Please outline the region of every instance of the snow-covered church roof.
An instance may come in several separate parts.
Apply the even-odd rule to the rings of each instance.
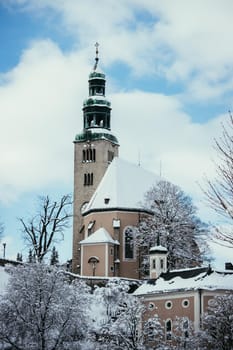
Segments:
[[[118,241],[114,241],[113,239],[105,228],[101,227],[103,228],[100,228],[84,240],[80,241],[80,244],[91,244],[102,243],[106,243],[119,244],[119,242]]]
[[[226,270],[224,271],[220,271],[204,268],[194,268],[192,269],[178,270],[165,273],[160,276],[157,280],[146,283],[140,286],[134,293],[136,295],[146,295],[183,291],[203,289],[208,290],[233,290],[233,271]]]
[[[161,180],[161,178],[153,173],[127,161],[121,159],[116,156],[111,163],[87,206],[83,215],[91,211],[119,209],[138,210],[143,210],[142,202],[143,202],[145,193],[157,182]]]

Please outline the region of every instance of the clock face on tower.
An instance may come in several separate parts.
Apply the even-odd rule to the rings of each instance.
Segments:
[[[89,202],[84,202],[81,207],[80,210],[82,214],[86,209]]]

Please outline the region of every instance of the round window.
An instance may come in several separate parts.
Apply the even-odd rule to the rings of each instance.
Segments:
[[[166,301],[165,304],[166,309],[171,309],[173,305],[172,301]]]
[[[184,299],[182,302],[182,306],[185,308],[189,307],[189,300],[188,299]]]
[[[149,303],[148,305],[148,309],[151,310],[153,310],[155,307],[154,303]]]

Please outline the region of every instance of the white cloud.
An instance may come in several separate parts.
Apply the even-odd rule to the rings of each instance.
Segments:
[[[82,129],[82,102],[88,92],[88,75],[90,70],[85,52],[74,52],[64,56],[56,44],[48,40],[31,43],[30,47],[24,52],[18,65],[11,71],[1,76],[2,83],[0,87],[0,112],[1,124],[0,135],[1,141],[0,172],[0,186],[1,201],[5,202],[13,200],[22,193],[33,190],[37,191],[44,186],[56,183],[72,184],[73,164],[73,149],[72,142],[76,133]],[[184,107],[179,97],[139,91],[134,91],[126,93],[113,93],[111,97],[113,107],[112,118],[112,129],[117,135],[121,144],[120,155],[137,163],[140,152],[141,165],[159,174],[161,161],[163,175],[189,192],[195,194],[196,181],[200,181],[205,172],[210,178],[215,173],[210,158],[211,148],[213,137],[218,135],[220,131],[219,127],[222,116],[202,125],[193,123],[189,115],[183,112]]]
[[[96,3],[91,0],[84,1],[80,0],[11,0],[11,4],[17,4],[38,15],[41,10],[44,16],[52,11],[59,14],[65,30],[73,35],[80,47],[84,48],[88,47],[92,50],[90,43],[100,41],[102,45],[101,49],[107,65],[120,60],[127,64],[135,75],[152,74],[162,74],[164,79],[168,79],[174,83],[181,82],[185,85],[185,93],[191,95],[193,99],[213,99],[233,89],[232,72],[233,51],[231,45],[231,37],[233,17],[233,4],[231,0],[220,1],[216,0],[197,0],[193,1],[179,0],[174,1],[148,0],[101,0]]]
[[[54,179],[66,183],[72,178],[73,158],[73,149],[72,142],[74,138],[76,129],[81,128],[82,120],[81,110],[82,98],[86,93],[87,74],[88,70],[81,56],[73,54],[63,55],[57,46],[49,40],[34,43],[24,52],[18,65],[11,71],[1,76],[0,95],[0,113],[1,125],[0,134],[1,144],[0,167],[1,201],[7,201],[23,192],[38,189],[45,185],[53,183]]]
[[[195,196],[200,192],[197,182],[202,182],[205,173],[211,179],[215,174],[215,167],[213,163],[213,159],[215,155],[213,148],[213,138],[221,134],[220,122],[227,117],[223,115],[211,120],[204,124],[199,124],[192,122],[191,117],[183,112],[183,106],[177,97],[158,94],[138,92],[116,94],[112,96],[113,114],[113,123],[121,144],[120,154],[124,158],[130,159],[137,163],[139,152],[141,165],[157,173],[160,173],[160,165],[162,168],[162,175],[180,186],[186,191]]]

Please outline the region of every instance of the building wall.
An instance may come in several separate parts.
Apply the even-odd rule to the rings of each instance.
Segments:
[[[114,259],[119,258],[120,262],[118,271],[116,274],[117,276],[122,277],[135,278],[135,279],[139,278],[139,261],[135,251],[134,259],[125,259],[124,254],[124,231],[126,227],[131,226],[136,226],[139,222],[141,215],[139,212],[119,211],[107,211],[103,212],[94,212],[84,216],[84,238],[87,238],[89,234],[93,233],[100,228],[103,227],[105,228],[114,240],[118,240],[120,244],[118,250],[119,248],[119,255],[114,257]],[[120,228],[113,228],[113,220],[120,220]],[[90,222],[95,222],[92,228],[92,232],[88,232],[88,226]],[[113,276],[111,272],[109,276]]]
[[[73,272],[80,273],[79,267],[80,265],[80,247],[79,243],[84,237],[84,232],[80,232],[83,225],[83,219],[81,209],[84,203],[88,202],[96,189],[105,173],[107,168],[111,161],[110,161],[108,157],[110,151],[113,156],[118,156],[118,145],[114,144],[107,140],[95,140],[97,141],[83,142],[74,142],[74,190],[73,219],[73,247],[72,268]],[[95,149],[95,161],[83,161],[83,150],[89,149],[87,148]],[[93,173],[93,185],[84,185],[84,174],[90,174]]]
[[[88,263],[89,259],[93,256],[98,258],[99,262],[96,265],[95,273],[94,271],[95,276],[102,276],[100,277],[108,276],[113,277],[114,275],[114,270],[111,270],[111,267],[114,267],[114,255],[111,254],[111,251],[114,251],[114,247],[113,244],[102,244],[98,243],[100,244],[86,244],[88,245],[83,244],[81,250],[82,254],[81,255],[82,264],[81,275],[86,276],[93,276],[93,268],[91,263]]]
[[[188,292],[186,293],[178,293],[176,294],[164,293],[164,295],[159,294],[157,295],[145,296],[145,302],[146,308],[145,319],[152,317],[156,314],[158,315],[160,319],[162,324],[167,320],[170,319],[175,322],[176,317],[188,317],[191,321],[195,322],[195,320],[198,315],[195,309],[196,304],[197,292]]]
[[[165,326],[165,322],[168,320],[172,320],[172,331],[174,331],[174,323],[177,318],[186,317],[193,322],[194,328],[197,331],[200,327],[200,323],[201,317],[205,311],[206,312],[208,308],[208,304],[209,300],[213,299],[216,295],[220,295],[224,294],[229,293],[229,291],[223,290],[215,290],[211,291],[207,290],[196,290],[192,291],[176,291],[168,293],[164,292],[160,292],[148,295],[143,295],[143,301],[146,307],[146,311],[143,318],[143,322],[144,322],[155,315],[158,315],[162,326]],[[170,302],[172,303],[172,307],[168,308],[168,304]]]

